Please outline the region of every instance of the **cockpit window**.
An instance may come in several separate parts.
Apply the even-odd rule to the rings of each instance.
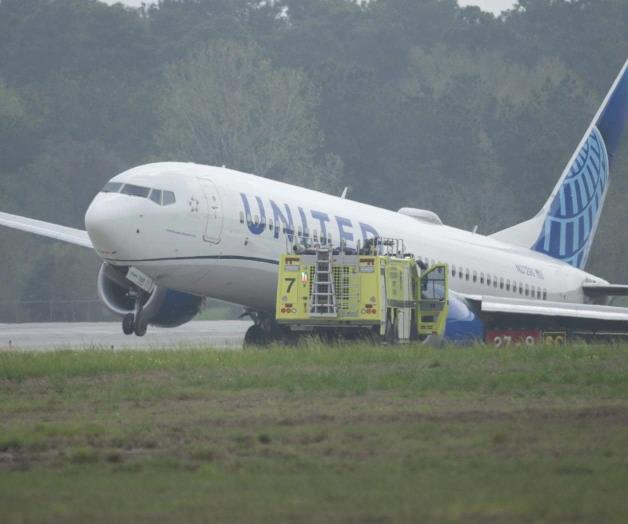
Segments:
[[[108,182],[103,188],[101,192],[106,193],[118,193],[130,196],[144,198],[148,198],[157,204],[165,206],[173,204],[177,201],[175,195],[172,191],[165,191],[153,188],[131,184],[127,184],[116,182]]]
[[[151,188],[129,184],[125,184],[121,191],[122,194],[144,198],[148,197]]]
[[[122,183],[114,182],[108,182],[103,188],[101,192],[106,193],[118,193],[120,190],[123,184]]]
[[[175,195],[173,192],[169,191],[163,191],[163,196],[162,205],[166,206],[169,205],[174,204],[176,201]]]
[[[162,195],[162,191],[157,189],[152,189],[151,193],[149,198],[156,203],[156,204],[161,205]]]

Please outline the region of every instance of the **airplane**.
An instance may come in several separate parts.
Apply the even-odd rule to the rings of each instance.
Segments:
[[[483,340],[487,331],[497,326],[527,329],[538,325],[550,329],[581,327],[594,331],[628,331],[628,309],[608,305],[613,296],[628,295],[628,285],[615,285],[584,271],[608,190],[610,172],[621,143],[628,112],[628,63],[627,59],[542,209],[531,219],[488,236],[447,226],[435,213],[410,207],[393,211],[339,197],[221,167],[178,162],[161,162],[137,166],[113,177],[94,198],[85,214],[85,231],[0,212],[0,224],[94,250],[103,262],[97,278],[98,293],[107,308],[122,318],[123,333],[144,336],[148,325],[175,327],[191,320],[201,310],[205,296],[244,306],[254,321],[244,339],[252,344],[274,339],[278,331],[274,317],[279,256],[296,244],[357,246],[375,238],[400,238],[422,264],[447,263],[450,273],[450,305],[444,338],[453,341]]]

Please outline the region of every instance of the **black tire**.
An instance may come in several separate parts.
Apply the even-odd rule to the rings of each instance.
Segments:
[[[255,346],[259,347],[267,344],[267,337],[263,329],[260,325],[254,325],[249,327],[245,334],[244,341],[244,346]]]
[[[146,334],[148,325],[147,320],[141,315],[139,315],[139,318],[135,320],[134,331],[135,335],[139,337],[142,337]]]
[[[128,313],[123,317],[122,324],[122,330],[125,335],[132,335],[134,332],[134,314],[132,313]]]

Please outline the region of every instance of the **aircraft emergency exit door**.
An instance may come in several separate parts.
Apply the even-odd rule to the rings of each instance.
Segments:
[[[216,185],[210,180],[206,178],[198,178],[202,188],[206,203],[205,208],[205,230],[203,236],[203,240],[207,242],[216,243],[220,243],[223,224],[223,212],[221,199]]]

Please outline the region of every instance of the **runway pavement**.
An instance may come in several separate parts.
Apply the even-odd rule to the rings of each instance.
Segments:
[[[142,349],[195,347],[199,346],[236,349],[241,348],[246,329],[251,325],[251,321],[193,321],[176,328],[158,328],[150,326],[145,337],[126,336],[122,333],[120,323],[40,323],[0,324],[0,351],[11,350],[34,350],[39,351],[65,349]]]

